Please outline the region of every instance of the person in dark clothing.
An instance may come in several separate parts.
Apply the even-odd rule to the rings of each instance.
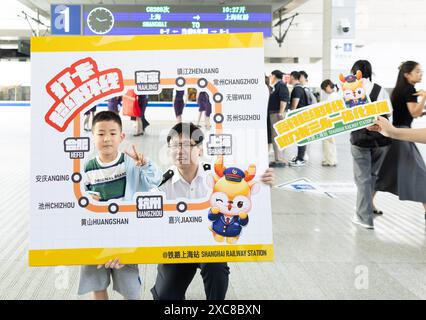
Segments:
[[[276,123],[284,119],[285,117],[285,110],[286,110],[289,98],[289,91],[286,85],[282,80],[284,74],[278,70],[274,70],[271,74],[269,78],[272,89],[269,97],[268,104],[268,114],[270,125],[270,129],[271,141],[273,146],[274,152],[274,156],[275,160],[268,165],[271,167],[285,167],[286,163],[283,156],[283,152],[279,148],[277,144],[274,139],[277,135],[273,126]]]
[[[137,95],[138,103],[139,106],[141,111],[141,117],[137,117],[136,120],[137,125],[136,128],[136,132],[133,136],[138,136],[143,135],[147,126],[149,126],[149,122],[147,121],[145,116],[148,103],[148,99],[146,95]]]
[[[200,91],[198,95],[197,102],[199,106],[199,116],[198,118],[197,125],[199,128],[202,115],[203,111],[205,115],[205,126],[206,130],[210,130],[211,126],[210,121],[210,115],[212,111],[212,106],[209,98],[209,94],[205,91]]]
[[[178,123],[182,122],[182,118],[183,110],[185,106],[185,91],[183,90],[175,90],[175,92],[173,102],[174,111],[175,111],[176,120]]]
[[[357,187],[357,194],[356,211],[352,219],[352,222],[367,229],[374,229],[373,219],[374,215],[379,215],[384,213],[374,207],[375,188],[378,177],[378,173],[388,150],[391,140],[377,133],[371,132],[366,129],[361,129],[352,132],[350,136],[351,148],[351,152],[353,159],[353,167],[355,183]],[[372,82],[372,67],[369,61],[365,60],[358,60],[352,67],[351,72],[354,76],[360,70],[363,76],[362,82],[366,93],[369,97],[371,102],[389,99],[386,90],[377,84]]]
[[[300,76],[301,78],[300,72],[294,71],[290,75],[290,84],[293,85],[293,89],[291,93],[290,102],[290,110],[300,109],[306,107],[308,104],[308,100],[307,95],[304,88],[300,82]],[[305,165],[305,160],[306,146],[298,146],[298,153],[289,163],[290,166],[300,167]]]
[[[118,106],[121,105],[122,101],[122,97],[120,96],[116,96],[118,97],[115,97],[108,99],[107,103],[108,111],[115,112],[113,113],[119,114],[119,110]]]
[[[400,200],[405,200],[417,202],[421,202],[425,210],[425,220],[426,218],[426,167],[423,159],[414,142],[397,140],[393,140],[379,173],[379,177],[376,186],[376,191],[381,191],[390,192],[398,196]],[[406,61],[400,67],[396,85],[391,95],[391,99],[393,107],[393,125],[398,128],[410,128],[414,119],[422,116],[424,112],[426,100],[426,93],[423,91],[417,92],[415,88],[416,84],[421,82],[423,73],[420,64],[414,61]],[[420,95],[420,101],[417,100]]]

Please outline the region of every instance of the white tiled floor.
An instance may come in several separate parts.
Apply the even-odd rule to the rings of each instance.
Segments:
[[[426,231],[422,205],[415,203],[398,201],[396,197],[386,194],[379,194],[377,204],[386,214],[375,219],[375,231],[362,229],[349,222],[355,207],[355,194],[341,194],[337,199],[294,193],[272,189],[273,227],[276,260],[272,263],[232,263],[230,285],[227,298],[232,299],[426,299]],[[78,279],[78,268],[72,267],[44,268],[31,268],[27,266],[29,199],[29,174],[30,108],[12,108],[0,107],[0,116],[0,299],[86,299],[76,295]],[[309,148],[310,162],[305,168],[286,168],[276,170],[277,184],[304,176],[315,182],[352,182],[352,165],[347,135],[337,138],[339,164],[337,168],[321,168],[321,145],[314,145]],[[140,272],[143,280],[142,299],[152,299],[149,291],[155,279],[156,270],[154,265],[141,265]],[[148,134],[138,139],[137,144],[143,143],[144,148],[156,148],[158,131],[167,127],[163,125],[148,127]],[[187,299],[204,299],[201,277],[197,274],[187,293]],[[126,123],[125,128],[131,137],[132,124]],[[119,295],[111,292],[111,298],[120,299]]]

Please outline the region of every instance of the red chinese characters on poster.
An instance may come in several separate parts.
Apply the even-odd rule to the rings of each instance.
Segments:
[[[92,58],[88,57],[80,60],[63,70],[47,83],[46,88],[47,92],[55,101],[47,113],[45,117],[46,122],[51,126],[61,132],[65,131],[69,123],[84,109],[100,99],[115,93],[121,92],[124,87],[123,77],[120,69],[115,68],[99,71],[97,64]]]

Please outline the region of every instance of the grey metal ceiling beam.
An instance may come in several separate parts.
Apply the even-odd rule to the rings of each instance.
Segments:
[[[40,5],[35,2],[37,1],[29,0],[18,0],[20,3],[37,12],[42,16],[47,19],[50,19],[50,9],[47,11],[39,6]],[[58,2],[60,2],[59,0]]]

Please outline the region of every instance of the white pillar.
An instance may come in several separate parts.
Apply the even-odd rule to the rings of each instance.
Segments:
[[[330,79],[337,84],[339,74],[348,75],[354,62],[355,36],[356,1],[357,0],[324,0],[323,21],[323,79]]]

